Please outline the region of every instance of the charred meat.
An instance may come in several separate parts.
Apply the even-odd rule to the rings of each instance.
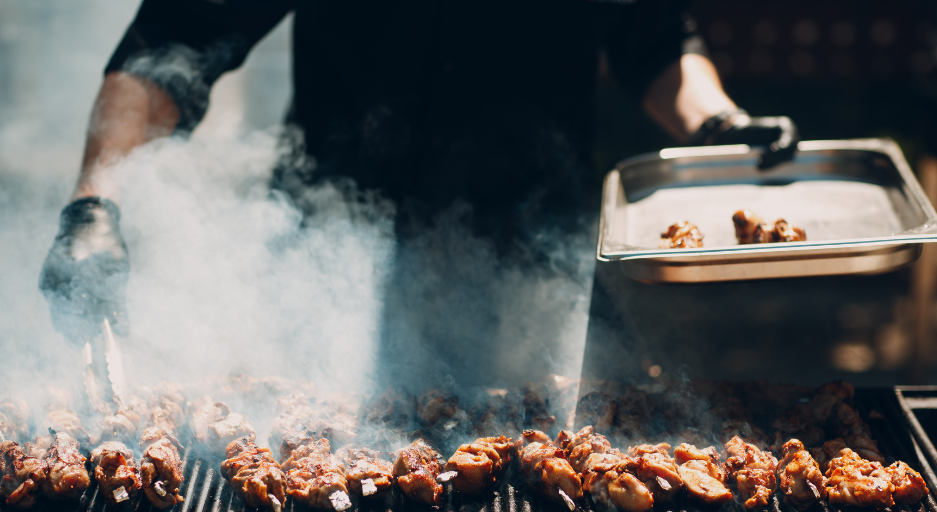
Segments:
[[[345,467],[348,484],[352,491],[364,497],[380,497],[386,495],[391,489],[395,480],[393,473],[393,463],[383,458],[377,451],[363,448],[345,450],[342,457]]]
[[[231,412],[230,408],[222,402],[216,402],[207,396],[202,398],[196,403],[192,418],[192,425],[195,441],[204,448],[213,453],[223,452],[229,443],[241,437],[254,434],[254,429],[241,414]]]
[[[43,458],[43,462],[46,466],[47,476],[42,483],[42,490],[45,495],[51,498],[69,500],[76,499],[90,486],[90,477],[85,465],[87,459],[79,452],[79,443],[68,434],[50,429],[51,436],[51,443]]]
[[[644,483],[626,469],[630,459],[618,450],[611,447],[606,437],[600,434],[595,434],[591,426],[586,426],[574,435],[565,432],[560,435],[563,448],[566,452],[571,465],[581,476],[584,488],[597,502],[630,512],[645,512],[651,509],[654,503],[654,496]]]
[[[779,219],[772,223],[763,221],[761,217],[748,210],[739,210],[732,217],[735,228],[737,241],[741,244],[777,243],[782,242],[806,241],[806,235],[803,229],[791,226],[783,219]]]
[[[818,464],[800,441],[796,439],[792,439],[783,445],[782,450],[783,457],[778,466],[777,472],[780,488],[785,500],[798,510],[806,510],[821,500],[826,498],[825,478],[819,468]]]
[[[893,494],[896,488],[892,482],[893,476],[880,463],[866,460],[845,445],[841,438],[824,443],[824,449],[830,457],[825,475],[827,479],[826,488],[830,504],[863,507],[873,507],[881,509],[895,505]]]
[[[655,498],[655,502],[668,502],[684,485],[674,458],[670,456],[670,444],[662,443],[656,445],[644,444],[631,447],[628,452],[630,459],[628,469],[638,477],[651,491]]]
[[[167,508],[185,500],[179,493],[179,489],[184,479],[182,459],[179,453],[178,442],[170,434],[158,427],[150,427],[144,430],[141,440],[140,446],[143,451],[141,467],[141,482],[146,497],[154,507],[162,509]]]
[[[283,464],[283,470],[286,471],[287,494],[296,499],[310,506],[323,509],[342,511],[351,507],[348,492],[348,485],[343,464],[332,454],[328,439],[303,438],[289,443],[294,446],[289,458]]]
[[[255,436],[249,435],[230,442],[226,449],[226,458],[221,465],[221,472],[228,484],[240,498],[244,500],[250,507],[271,509],[275,512],[280,512],[285,501],[286,479],[281,469],[268,448],[258,447],[253,441]]]
[[[525,430],[520,438],[515,444],[517,448],[521,472],[525,480],[536,492],[555,500],[560,500],[569,504],[582,497],[582,483],[580,477],[565,457],[565,452],[543,432],[534,430]]]
[[[5,441],[0,444],[0,497],[3,497],[7,505],[16,508],[30,508],[35,505],[40,489],[48,475],[45,463],[38,458],[27,455],[21,447],[14,441]]]
[[[493,484],[500,477],[511,462],[514,450],[514,440],[504,436],[480,438],[471,443],[461,445],[455,453],[451,456],[446,465],[446,470],[457,472],[452,481],[456,489],[463,493],[470,495],[478,494]]]
[[[441,466],[440,461],[441,455],[423,439],[418,439],[405,448],[399,451],[393,469],[393,473],[402,491],[413,500],[432,505],[440,505],[444,488],[436,479],[439,475]]]
[[[696,248],[703,247],[703,240],[704,236],[699,230],[697,226],[687,221],[680,221],[670,226],[665,232],[661,233],[661,239],[659,243],[659,248],[664,249],[677,248],[675,249]]]
[[[130,499],[139,492],[142,487],[139,468],[134,459],[132,451],[122,443],[109,440],[91,452],[91,462],[95,466],[94,475],[100,492],[108,504],[115,505]]]
[[[769,452],[763,451],[753,444],[744,441],[737,436],[731,439],[724,445],[728,456],[725,465],[729,478],[734,481],[745,506],[749,510],[767,505],[772,494],[778,488],[775,474],[778,463],[777,459]]]

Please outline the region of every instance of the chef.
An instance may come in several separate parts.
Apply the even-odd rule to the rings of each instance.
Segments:
[[[119,229],[119,177],[113,171],[115,162],[154,138],[191,133],[206,113],[211,88],[222,74],[240,67],[253,46],[292,11],[293,15],[293,99],[286,119],[292,156],[274,170],[272,185],[297,199],[305,188],[326,182],[355,184],[342,190],[375,191],[397,204],[396,231],[402,245],[456,204],[469,205],[471,232],[489,241],[500,256],[533,258],[527,238],[547,227],[558,232],[583,227],[572,219],[595,208],[599,185],[591,158],[594,92],[600,54],[623,89],[642,102],[645,111],[680,143],[688,145],[745,143],[765,146],[760,165],[767,168],[791,157],[798,141],[796,129],[787,117],[752,118],[728,97],[682,2],[674,0],[487,0],[465,1],[417,0],[145,0],[104,70],[104,80],[92,113],[80,175],[72,197],[61,213],[60,228],[41,272],[40,287],[50,303],[55,327],[65,331],[78,318],[107,316],[118,334],[129,330],[124,298],[129,269],[128,251]]]

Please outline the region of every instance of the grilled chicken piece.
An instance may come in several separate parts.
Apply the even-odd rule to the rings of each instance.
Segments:
[[[830,504],[865,507],[871,506],[879,509],[894,506],[893,494],[896,486],[892,483],[893,476],[878,463],[866,460],[844,445],[841,438],[824,443],[824,450],[832,456],[825,475],[827,479],[826,487]]]
[[[306,396],[301,393],[297,393],[282,398],[277,401],[278,414],[272,423],[269,439],[270,445],[280,447],[279,457],[281,462],[289,458],[292,448],[288,446],[284,448],[282,443],[286,439],[302,439],[312,434],[309,429],[315,418],[315,413]]]
[[[661,239],[659,243],[659,248],[666,249],[675,248],[679,249],[688,248],[696,248],[703,247],[703,240],[704,236],[699,230],[697,226],[687,221],[680,221],[670,226],[665,232],[661,233]]]
[[[764,222],[762,218],[749,210],[739,210],[733,215],[732,219],[735,226],[737,241],[742,244],[773,243],[799,241],[806,241],[806,235],[803,229],[791,226],[783,219],[779,219],[772,223]]]
[[[17,400],[7,399],[0,402],[0,442],[5,441],[25,441],[29,436],[30,431],[29,424],[29,410],[27,406],[24,402]]]
[[[119,407],[116,413],[104,417],[100,423],[100,434],[98,442],[117,441],[124,443],[135,442],[138,437],[143,421],[149,413],[145,403],[133,395],[127,405]]]
[[[792,439],[783,445],[782,450],[783,457],[778,466],[777,472],[780,488],[786,502],[799,510],[806,510],[821,500],[826,498],[825,479],[819,468],[818,464],[800,441],[796,439]]]
[[[231,412],[230,408],[222,402],[213,402],[210,396],[205,396],[196,403],[192,418],[193,433],[196,441],[210,452],[215,453],[223,452],[229,443],[241,437],[248,436],[255,433],[253,428],[241,414]]]
[[[418,439],[405,448],[399,451],[394,465],[393,472],[402,491],[409,497],[414,500],[432,505],[441,505],[443,486],[436,481],[440,471],[440,454],[422,439]]]
[[[35,457],[27,455],[21,447],[14,441],[5,441],[0,444],[0,497],[4,498],[7,505],[16,508],[32,508],[36,503],[39,492],[48,474],[45,462]]]
[[[452,481],[456,489],[467,495],[477,495],[493,484],[500,477],[512,461],[514,449],[514,440],[504,436],[480,438],[471,443],[461,445],[455,453],[451,456],[446,465],[446,470],[458,472]]]
[[[181,485],[184,480],[182,460],[177,447],[178,443],[168,432],[158,427],[149,427],[143,432],[140,444],[143,454],[141,466],[141,476],[142,484],[145,495],[153,506],[162,509],[180,503],[185,500],[178,492]]]
[[[51,443],[43,458],[47,473],[47,477],[43,480],[41,488],[43,493],[50,498],[71,500],[76,499],[85,491],[90,484],[90,477],[85,467],[86,458],[80,454],[78,441],[65,432],[57,432],[50,428]]]
[[[67,434],[69,438],[75,441],[78,446],[79,451],[83,450],[86,454],[91,445],[91,436],[83,427],[79,417],[74,411],[66,408],[56,408],[50,407],[48,414],[48,420],[51,430],[61,433]]]
[[[139,492],[142,487],[139,468],[134,459],[132,451],[125,444],[115,441],[110,441],[103,444],[91,452],[91,462],[95,466],[94,475],[100,491],[108,504],[115,505],[130,499]]]
[[[606,437],[600,434],[595,434],[591,426],[586,426],[574,435],[564,431],[558,439],[566,453],[573,469],[581,475],[584,489],[599,502],[629,512],[646,512],[653,507],[654,497],[651,491],[634,475],[625,470],[630,459],[618,450],[612,448]]]
[[[724,445],[729,457],[725,464],[729,479],[734,480],[746,508],[751,509],[767,505],[771,495],[778,487],[775,474],[778,463],[777,459],[769,452],[764,451],[736,436]]]
[[[671,448],[669,444],[663,443],[655,445],[645,444],[629,447],[630,462],[627,469],[635,474],[652,492],[656,502],[668,502],[684,486],[676,463],[669,453]]]
[[[537,492],[551,499],[564,501],[569,505],[571,501],[582,497],[582,481],[565,456],[564,452],[543,432],[534,430],[525,430],[520,438],[514,443],[518,451],[520,463],[520,469],[527,483]]]
[[[885,469],[892,477],[892,484],[894,485],[893,500],[898,504],[912,504],[920,502],[929,492],[927,485],[921,475],[903,462],[897,461]]]
[[[391,489],[395,480],[393,473],[393,463],[381,457],[378,452],[367,448],[345,450],[342,457],[345,467],[348,484],[352,491],[364,497],[380,497],[386,495]]]
[[[254,442],[254,434],[230,442],[226,448],[226,458],[221,465],[221,472],[228,484],[240,498],[244,500],[251,508],[268,508],[276,512],[280,512],[285,501],[286,479],[281,469],[268,448],[258,447]]]
[[[691,498],[706,504],[717,505],[730,501],[733,497],[732,493],[726,486],[726,473],[721,467],[719,455],[712,446],[702,450],[691,444],[683,443],[674,450],[674,460],[678,467],[678,472]]]
[[[287,472],[287,494],[308,505],[317,508],[341,511],[348,509],[351,505],[348,495],[348,485],[343,464],[332,454],[329,441],[324,439],[305,438],[297,441],[285,441],[295,446],[290,456],[283,464],[283,470]]]

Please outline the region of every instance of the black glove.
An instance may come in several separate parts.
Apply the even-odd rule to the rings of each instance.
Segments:
[[[43,265],[39,285],[49,303],[54,327],[67,336],[73,336],[105,318],[109,319],[114,333],[126,335],[129,329],[126,312],[125,295],[130,266],[128,252],[119,230],[120,213],[116,205],[107,199],[92,197],[77,200],[65,207],[61,214],[59,231]]]
[[[742,144],[768,146],[759,158],[758,165],[763,170],[793,158],[800,138],[797,128],[791,119],[785,116],[777,117],[750,117],[746,111],[740,109],[735,111],[726,111],[709,118],[688,140],[688,146]]]

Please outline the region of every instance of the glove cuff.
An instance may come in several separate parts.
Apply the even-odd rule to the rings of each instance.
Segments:
[[[737,109],[733,110],[725,110],[707,119],[695,133],[688,138],[687,142],[687,146],[699,146],[712,145],[718,137],[726,130],[725,123],[730,119],[735,116],[741,115],[748,116],[748,113],[743,109]]]
[[[79,226],[101,222],[106,222],[114,226],[118,225],[120,218],[120,211],[116,204],[106,198],[98,197],[87,197],[72,202],[62,210],[60,218],[60,235],[71,231]]]

